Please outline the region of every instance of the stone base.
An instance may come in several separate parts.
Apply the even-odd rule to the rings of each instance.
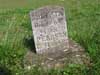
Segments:
[[[88,55],[86,54],[84,49],[76,43],[74,41],[70,40],[69,41],[69,49],[61,50],[63,51],[59,50],[60,51],[56,50],[55,53],[51,53],[40,55],[41,54],[37,54],[29,50],[28,51],[25,56],[24,61],[24,67],[26,68],[30,68],[32,66],[41,66],[43,68],[47,68],[45,69],[49,68],[48,69],[54,68],[52,69],[57,68],[62,68],[65,66],[63,65],[72,64],[79,64],[86,65],[86,66],[90,65],[90,59]]]

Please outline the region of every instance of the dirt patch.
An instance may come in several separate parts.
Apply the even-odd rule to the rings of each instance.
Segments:
[[[52,53],[48,53],[40,55],[33,52],[29,50],[26,54],[24,60],[24,65],[26,69],[28,66],[34,66],[38,65],[44,68],[60,68],[64,67],[65,64],[80,64],[88,66],[90,65],[90,59],[88,55],[85,51],[84,48],[83,48],[78,44],[73,41],[74,40],[69,40],[69,48],[68,48],[64,50],[54,50],[56,51]]]

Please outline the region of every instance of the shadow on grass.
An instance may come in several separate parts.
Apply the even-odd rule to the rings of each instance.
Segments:
[[[12,75],[10,70],[7,68],[3,66],[0,66],[0,75]]]
[[[24,45],[30,50],[35,53],[36,53],[36,50],[34,40],[32,36],[29,38],[24,38]]]

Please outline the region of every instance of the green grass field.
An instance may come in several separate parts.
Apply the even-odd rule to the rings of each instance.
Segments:
[[[0,0],[0,71],[0,75],[100,75],[100,0],[59,0]],[[47,72],[43,71],[37,67],[36,67],[29,71],[24,69],[23,68],[23,63],[22,61],[25,53],[27,52],[28,48],[25,44],[25,39],[30,39],[30,38],[32,35],[32,31],[30,19],[29,14],[30,11],[35,9],[39,7],[45,6],[46,5],[59,5],[65,7],[66,16],[67,20],[69,37],[76,41],[77,42],[82,46],[85,48],[86,52],[90,55],[92,64],[92,66],[93,67],[87,68],[83,66],[80,67],[79,65],[70,65],[66,67],[62,70],[51,70]],[[4,74],[1,73],[2,71]]]

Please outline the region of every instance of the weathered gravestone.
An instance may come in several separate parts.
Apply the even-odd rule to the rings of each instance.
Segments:
[[[84,47],[83,49],[79,44],[78,44],[72,40],[68,38],[67,29],[66,19],[65,16],[64,9],[63,7],[55,6],[47,6],[33,11],[31,11],[30,15],[32,24],[32,28],[34,37],[34,40],[37,54],[36,52],[36,54],[28,50],[27,54],[25,56],[25,61],[24,59],[25,67],[28,68],[28,66],[36,65],[40,65],[45,68],[53,68],[64,67],[65,64],[73,64],[71,63],[76,64],[84,64],[88,65],[90,62],[89,58],[88,57],[85,53]]]
[[[54,7],[47,7],[41,8],[37,10],[33,11],[30,13],[32,25],[33,32],[35,44],[36,50],[36,52],[40,54],[44,53],[55,52],[55,50],[63,50],[67,48],[68,48],[68,42],[67,29],[66,20],[64,10],[64,9],[65,8],[56,6]]]

